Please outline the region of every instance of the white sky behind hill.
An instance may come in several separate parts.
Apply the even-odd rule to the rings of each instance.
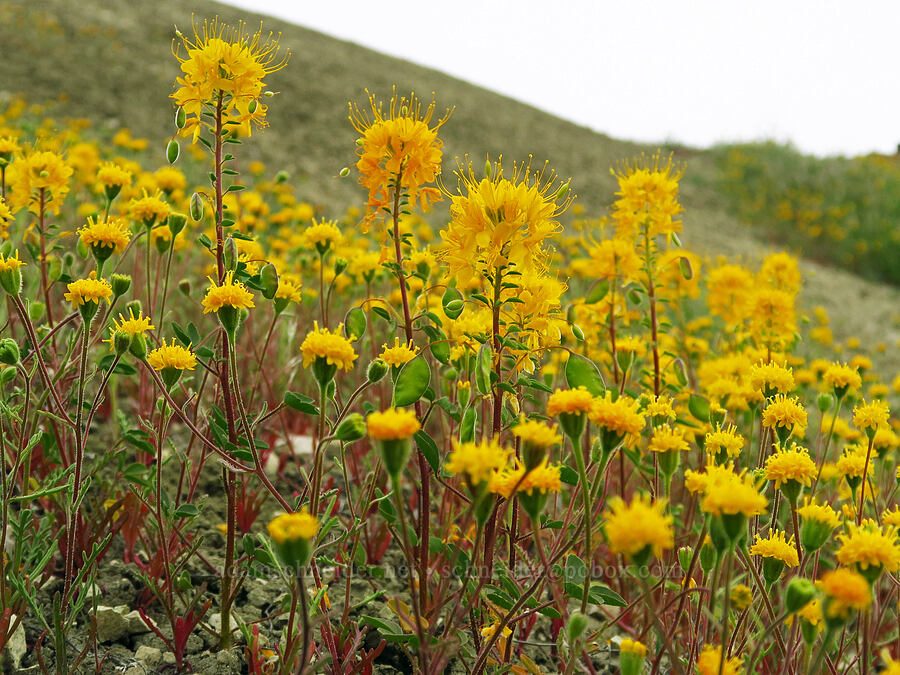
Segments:
[[[894,153],[900,140],[900,2],[883,0],[860,2],[825,0],[698,0],[694,1],[526,0],[381,0],[224,0],[229,4],[277,17],[451,74],[617,138],[647,142],[669,141],[704,147],[719,142],[768,139],[793,142],[801,151],[818,154]]]

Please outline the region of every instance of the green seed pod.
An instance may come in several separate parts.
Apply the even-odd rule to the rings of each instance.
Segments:
[[[203,218],[204,212],[204,207],[202,198],[199,193],[196,192],[192,194],[190,202],[190,216],[195,222],[199,222]]]
[[[289,177],[289,173],[285,170],[281,170],[276,174],[275,179],[276,184],[282,184],[287,181]]]
[[[180,147],[176,139],[172,139],[167,143],[166,154],[167,160],[170,164],[174,164],[177,160],[179,156],[180,152]]]
[[[344,167],[340,170],[339,174],[342,178],[348,176],[350,171],[348,167]]]
[[[178,282],[178,289],[184,296],[189,297],[191,292],[191,281],[188,279],[183,279]]]
[[[367,380],[371,383],[376,383],[383,379],[389,370],[388,364],[382,359],[379,357],[371,361],[367,369]]]
[[[233,237],[229,236],[224,243],[224,251],[223,260],[226,271],[236,271],[239,255],[236,243]]]
[[[175,124],[176,128],[180,130],[183,129],[186,123],[186,114],[183,108],[179,106],[176,111],[175,120]]]
[[[279,279],[277,270],[272,263],[268,262],[260,269],[259,275],[262,288],[262,293],[265,298],[270,300],[274,298],[277,292],[279,284]]]

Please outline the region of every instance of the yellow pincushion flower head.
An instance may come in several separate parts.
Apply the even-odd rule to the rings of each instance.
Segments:
[[[611,551],[616,554],[622,554],[629,561],[640,566],[646,564],[651,556],[660,557],[664,550],[674,548],[673,516],[665,514],[666,500],[651,501],[649,495],[636,494],[629,505],[618,495],[610,499],[608,509],[605,513],[606,522],[604,530]]]
[[[643,670],[643,664],[647,654],[647,647],[642,643],[636,640],[629,638],[624,638],[619,644],[619,667],[622,675],[639,675]]]
[[[742,661],[739,657],[725,658],[728,656],[722,653],[722,647],[706,644],[703,648],[698,658],[696,666],[698,675],[743,675],[744,671],[742,665]]]
[[[90,278],[73,281],[67,285],[67,291],[64,295],[64,299],[72,304],[74,309],[78,309],[87,323],[93,318],[102,300],[108,301],[113,294],[113,290],[109,282],[105,279],[97,279],[92,271]]]
[[[305,506],[300,512],[283,514],[278,515],[267,524],[267,531],[274,544],[275,550],[284,565],[293,569],[304,568],[309,561],[312,553],[312,545],[318,533],[319,522],[317,517],[308,513]]]
[[[735,425],[730,425],[723,428],[721,425],[717,425],[716,430],[706,434],[704,444],[707,453],[721,463],[728,459],[732,459],[737,457],[741,454],[745,441],[742,435],[738,433]]]
[[[220,285],[211,278],[206,294],[202,302],[205,313],[215,312],[219,320],[233,342],[236,329],[240,323],[241,309],[249,309],[254,307],[253,295],[243,283],[234,280],[234,273],[229,271]]]
[[[793,431],[799,427],[805,428],[807,424],[807,412],[797,397],[790,397],[780,394],[770,399],[763,412],[763,425],[774,430],[782,446],[787,441]]]
[[[319,221],[313,219],[312,224],[305,229],[302,236],[304,244],[308,247],[314,247],[320,255],[324,256],[329,249],[340,245],[344,238],[336,222],[337,221]]]
[[[12,159],[13,155],[21,150],[21,148],[13,136],[3,134],[5,135],[0,135],[0,167],[6,167]]]
[[[770,585],[780,578],[785,566],[794,567],[799,566],[799,556],[795,544],[793,536],[787,539],[784,531],[770,531],[767,538],[763,538],[757,533],[755,542],[749,551],[751,555],[758,555],[764,558],[763,563],[763,576],[766,582]]]
[[[399,368],[415,358],[418,352],[418,348],[414,346],[411,340],[406,344],[400,345],[399,338],[395,337],[394,345],[390,347],[386,344],[383,345],[383,349],[380,357],[387,363],[393,367]]]
[[[368,435],[373,439],[382,457],[388,475],[396,480],[407,464],[412,448],[411,439],[414,434],[420,430],[421,425],[414,412],[403,408],[389,408],[383,411],[370,413],[366,419],[366,423]]]
[[[765,479],[774,481],[774,488],[782,490],[791,504],[795,504],[803,488],[811,485],[818,472],[818,467],[809,455],[807,450],[793,443],[790,447],[776,446],[776,451],[766,460],[765,469]]]
[[[868,404],[864,400],[855,407],[853,411],[853,421],[855,426],[866,434],[869,439],[873,440],[876,432],[879,428],[887,426],[890,413],[889,407],[885,401],[875,399]]]
[[[519,502],[525,511],[533,521],[538,522],[541,513],[546,505],[550,493],[557,493],[561,490],[560,465],[548,465],[546,458],[536,466],[528,471],[517,459],[513,467],[506,467],[492,474],[488,484],[488,491],[494,494],[498,494],[509,500],[514,492],[518,494]]]
[[[142,197],[133,199],[129,202],[127,210],[130,217],[139,222],[148,230],[152,228],[155,224],[162,224],[168,216],[170,211],[170,207],[168,203],[160,197],[158,193],[154,195],[150,195],[147,190],[143,190]]]
[[[153,177],[158,188],[161,189],[169,198],[177,190],[181,190],[185,188],[187,184],[186,179],[182,171],[172,166],[164,166],[154,172]]]
[[[849,392],[858,391],[862,385],[861,377],[857,369],[842,363],[832,363],[827,367],[822,376],[823,382],[832,388],[836,398],[841,399]]]
[[[213,130],[214,122],[208,122],[202,117],[204,103],[220,104],[224,119],[243,136],[251,136],[251,123],[261,127],[266,125],[266,106],[261,103],[266,76],[283,68],[288,61],[289,53],[281,54],[278,38],[271,33],[264,37],[261,27],[256,33],[249,34],[243,21],[232,27],[216,20],[203,22],[202,27],[193,26],[193,37],[178,34],[181,43],[176,48],[173,44],[173,53],[180,63],[183,75],[176,80],[178,87],[171,96],[184,113],[184,124],[180,132],[182,136],[193,136],[194,143],[205,128]],[[179,55],[181,47],[186,48],[186,56]]]
[[[737,584],[732,587],[730,594],[731,603],[735,610],[740,612],[747,608],[752,604],[753,598],[752,590],[747,586],[743,584]]]
[[[326,328],[319,328],[317,322],[314,322],[314,328],[305,338],[301,346],[304,368],[313,365],[313,372],[321,386],[325,386],[332,381],[336,372],[340,367],[348,371],[353,368],[353,363],[358,357],[354,350],[350,340],[341,335],[341,325],[333,333]]]
[[[125,168],[114,162],[103,162],[97,171],[97,181],[104,189],[104,193],[108,202],[111,202],[120,192],[123,187],[130,186],[132,179],[132,172]]]
[[[600,435],[601,453],[608,458],[613,451],[620,446],[627,436],[640,434],[646,423],[645,417],[640,413],[640,405],[638,401],[627,396],[622,395],[613,400],[611,391],[607,390],[602,398],[595,398],[588,415],[591,422],[600,428]]]
[[[862,611],[868,608],[872,601],[872,594],[869,582],[860,574],[848,568],[841,567],[825,573],[816,584],[823,594],[823,614],[826,624],[833,629],[841,626],[848,620],[852,611]]]
[[[431,201],[441,200],[441,191],[432,186],[441,171],[442,142],[438,137],[439,128],[450,118],[451,110],[433,122],[436,105],[434,99],[424,110],[420,100],[412,93],[407,97],[398,95],[395,87],[386,112],[382,102],[378,102],[375,95],[369,94],[371,114],[350,103],[350,122],[361,136],[357,142],[359,182],[368,192],[367,208],[362,231],[368,231],[368,227],[383,210],[392,206],[393,190],[398,189],[408,195],[410,203],[418,200],[423,209],[427,209]]]
[[[77,231],[81,242],[90,248],[99,266],[115,252],[120,253],[125,249],[131,239],[131,232],[125,220],[117,217],[112,217],[102,221],[98,218],[89,217],[86,224]]]
[[[522,457],[525,468],[529,470],[538,466],[545,457],[549,448],[562,442],[562,437],[558,432],[556,426],[535,420],[529,420],[521,416],[518,424],[511,429],[512,433],[521,440]]]
[[[483,439],[477,442],[453,442],[453,448],[444,467],[450,474],[463,476],[473,496],[474,515],[477,521],[483,524],[489,515],[492,502],[489,498],[488,485],[494,473],[505,467],[512,452],[510,448],[501,445],[496,437],[489,440]]]
[[[706,471],[705,478],[690,471],[686,472],[686,486],[694,491],[702,491],[701,510],[714,516],[711,529],[714,544],[719,551],[736,544],[747,535],[746,523],[748,518],[762,514],[768,505],[768,499],[760,493],[751,476],[744,472],[737,474],[730,465],[719,467],[709,465]]]
[[[674,406],[674,402],[672,398],[664,394],[658,396],[648,397],[649,399],[642,411],[644,415],[651,418],[654,424],[661,424],[670,420],[672,421],[676,420],[677,416]]]
[[[168,346],[164,339],[159,347],[151,351],[147,356],[147,362],[153,369],[159,371],[164,382],[170,388],[179,380],[184,370],[193,370],[196,366],[196,358],[190,349],[175,344],[174,337]]]
[[[74,170],[61,155],[51,151],[41,151],[32,149],[16,157],[7,169],[6,176],[10,192],[6,194],[9,207],[16,211],[27,207],[32,213],[38,213],[42,208],[47,213],[59,214],[61,205],[69,191],[69,182]]]
[[[673,163],[671,155],[663,159],[659,152],[649,157],[642,155],[629,162],[623,163],[611,171],[618,181],[617,198],[613,206],[612,216],[618,237],[631,241],[645,226],[650,237],[664,235],[668,238],[682,230],[682,223],[678,217],[683,209],[678,202],[678,182],[683,173],[683,167]]]
[[[478,273],[494,277],[498,269],[517,272],[524,275],[542,274],[547,270],[550,250],[546,242],[562,229],[557,218],[569,207],[568,183],[561,184],[555,173],[532,169],[530,163],[514,165],[510,178],[505,178],[502,165],[499,160],[491,167],[489,176],[479,179],[470,163],[458,169],[459,190],[451,199],[450,214],[451,222],[440,234],[442,242],[437,254],[448,267],[447,274],[456,278],[459,286],[464,286]]]
[[[26,264],[18,258],[18,250],[16,250],[10,255],[5,255],[0,252],[0,287],[7,293],[14,296],[18,295],[21,291],[22,285],[22,277],[20,268]]]
[[[7,239],[9,235],[8,232],[9,223],[13,218],[13,214],[5,200],[0,196],[0,239]]]
[[[668,424],[657,426],[654,430],[647,449],[657,455],[659,469],[666,479],[667,485],[678,466],[681,452],[689,450],[690,446],[684,436],[684,431]]]
[[[129,308],[129,315],[127,319],[122,313],[117,317],[110,329],[110,337],[106,341],[110,347],[120,353],[124,353],[125,349],[117,349],[117,338],[123,348],[127,341],[128,349],[139,359],[145,358],[147,354],[146,341],[143,333],[156,328],[150,322],[149,317],[144,317],[139,309],[136,317],[133,309]]]
[[[756,390],[762,393],[765,398],[770,398],[778,394],[788,394],[794,389],[795,383],[792,369],[785,364],[779,364],[775,362],[766,363],[762,361],[751,368],[750,377],[751,386]]]
[[[892,509],[883,511],[881,521],[883,525],[888,526],[900,527],[900,508],[895,504]]]
[[[808,553],[820,549],[830,537],[833,530],[841,525],[841,519],[835,511],[827,504],[820,504],[809,500],[802,506],[796,510],[801,521],[800,539],[803,547]]]
[[[851,524],[847,527],[850,533],[837,535],[841,542],[841,546],[836,555],[838,562],[849,567],[853,567],[872,583],[879,577],[883,569],[894,573],[900,566],[900,544],[896,527],[889,525],[881,527],[872,519],[864,519],[860,525]]]
[[[559,389],[549,396],[546,413],[549,417],[559,416],[561,425],[567,436],[574,439],[580,438],[586,425],[587,415],[591,409],[594,399],[593,395],[585,387],[581,386],[574,389],[563,390]]]
[[[836,464],[836,471],[845,478],[851,489],[855,491],[862,481],[864,471],[868,475],[872,474],[874,470],[873,464],[867,461],[867,455],[866,448],[858,445],[850,445],[845,448],[843,453]]]

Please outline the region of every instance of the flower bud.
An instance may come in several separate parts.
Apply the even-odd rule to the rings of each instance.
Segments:
[[[187,216],[181,213],[173,212],[168,217],[168,226],[171,233],[173,243],[176,236],[182,232],[187,222]]]
[[[20,353],[18,345],[15,340],[8,338],[2,338],[0,341],[0,363],[1,363],[11,366],[18,364],[20,360]]]
[[[771,585],[780,578],[785,566],[784,561],[773,557],[764,557],[762,567],[763,577],[767,585]]]
[[[191,292],[191,281],[188,279],[181,279],[178,283],[178,289],[184,296],[189,297]]]
[[[814,583],[810,580],[795,576],[788,582],[785,593],[785,607],[789,613],[795,613],[804,607],[815,598],[817,592]]]
[[[167,160],[169,164],[174,164],[178,158],[180,153],[180,147],[177,141],[173,138],[168,142],[166,150],[166,154]]]
[[[127,332],[123,330],[117,330],[113,336],[113,344],[115,352],[118,356],[122,356],[130,349],[132,341],[132,336]]]
[[[367,369],[367,381],[373,384],[379,382],[387,374],[389,367],[387,363],[379,357],[371,361]]]
[[[588,623],[586,616],[579,611],[576,611],[571,614],[566,628],[568,641],[570,645],[575,644],[587,629]]]
[[[365,418],[358,413],[350,413],[338,426],[334,434],[337,439],[346,442],[354,442],[359,440],[367,435]]]
[[[344,167],[340,170],[339,174],[341,177],[345,177],[349,175],[349,169],[348,167]]]
[[[0,371],[0,383],[5,384],[10,382],[16,377],[17,371],[16,367],[12,366],[9,366]]]
[[[677,555],[679,563],[683,572],[687,573],[688,568],[693,555],[693,548],[689,546],[683,546],[678,549]]]
[[[275,184],[281,184],[285,183],[288,179],[289,175],[287,171],[282,170],[277,173],[275,177]]]
[[[114,298],[118,298],[125,294],[131,287],[132,279],[129,275],[115,273],[110,276],[110,281]]]
[[[335,258],[334,265],[335,277],[336,277],[343,273],[346,269],[349,263],[347,259],[342,257]]]
[[[40,301],[32,301],[28,306],[28,313],[29,317],[32,322],[38,322],[45,315],[46,307],[44,303]]]
[[[803,549],[809,553],[819,550],[829,539],[833,530],[831,524],[812,518],[803,518],[800,530],[800,540]]]
[[[621,675],[640,675],[643,671],[643,666],[647,651],[647,647],[638,641],[627,638],[622,640],[620,644],[619,665]]]
[[[175,120],[175,125],[178,130],[183,129],[186,123],[186,114],[183,107],[179,106],[176,111]]]
[[[820,393],[817,398],[817,404],[818,410],[822,413],[824,413],[831,409],[834,403],[834,397],[829,393]]]

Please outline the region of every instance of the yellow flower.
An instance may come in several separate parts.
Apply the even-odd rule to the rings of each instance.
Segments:
[[[77,308],[86,303],[91,302],[99,304],[102,299],[108,302],[113,292],[110,283],[104,279],[87,278],[72,282],[67,285],[68,292],[64,294],[65,300],[72,303],[73,308]]]
[[[678,417],[673,406],[673,401],[671,397],[662,394],[657,397],[653,397],[643,410],[643,414],[652,418],[657,418],[674,420]]]
[[[836,555],[838,561],[843,565],[855,565],[859,571],[864,571],[870,567],[883,568],[889,572],[895,572],[900,566],[900,547],[898,543],[896,527],[888,525],[883,528],[879,527],[873,520],[865,519],[860,526],[853,524],[849,525],[849,534],[843,534],[837,535],[841,542],[841,546]]]
[[[803,506],[797,509],[797,513],[801,519],[816,521],[828,525],[832,529],[839,527],[841,523],[841,520],[837,513],[827,504],[818,504],[808,500]]]
[[[810,457],[806,449],[794,444],[788,449],[778,447],[776,452],[767,459],[765,467],[765,479],[774,481],[774,488],[779,489],[786,481],[794,481],[805,486],[810,486],[817,473],[817,467],[815,463]]]
[[[900,507],[894,505],[893,509],[884,511],[881,518],[883,525],[888,526],[900,527]]]
[[[707,466],[708,479],[703,489],[704,495],[701,502],[701,509],[705,512],[717,515],[729,515],[741,513],[748,517],[758,515],[764,512],[768,504],[767,498],[759,493],[750,476],[745,473],[735,474],[732,469],[727,467],[723,470],[712,470]]]
[[[147,359],[148,363],[156,370],[162,370],[166,368],[170,368],[180,370],[193,370],[196,366],[196,359],[193,353],[188,349],[176,344],[173,337],[170,345],[167,345],[164,340],[159,348],[155,349],[148,354]]]
[[[797,426],[805,427],[807,423],[807,414],[797,397],[787,397],[783,393],[772,398],[763,412],[763,425],[770,428],[781,427],[793,428]]]
[[[647,647],[639,641],[628,638],[624,638],[619,644],[620,653],[626,653],[634,654],[643,659],[647,654]]]
[[[60,154],[49,151],[30,150],[16,158],[9,166],[6,174],[8,185],[11,191],[7,196],[7,201],[10,207],[15,210],[27,207],[36,214],[43,204],[45,212],[59,214],[60,207],[69,190],[69,181],[73,173],[73,169]]]
[[[493,473],[506,465],[508,458],[512,451],[508,448],[500,445],[497,439],[493,438],[489,442],[483,439],[479,442],[473,442],[459,443],[453,440],[453,450],[450,454],[445,465],[446,470],[452,475],[465,474],[471,485],[476,486],[481,483],[489,481]]]
[[[169,204],[157,195],[150,195],[144,189],[142,197],[131,200],[128,206],[129,215],[134,219],[140,222],[146,227],[151,227],[156,223],[161,223],[168,217],[170,210]]]
[[[737,457],[742,451],[745,440],[737,431],[736,426],[731,425],[724,428],[718,425],[716,431],[707,433],[705,437],[705,447],[706,451],[712,454],[717,454],[724,451],[728,458],[732,458]]]
[[[471,164],[457,171],[460,187],[458,193],[451,198],[449,227],[439,233],[443,241],[438,253],[447,267],[448,275],[455,276],[460,285],[465,285],[477,273],[495,274],[498,268],[511,268],[520,274],[543,273],[547,269],[549,252],[545,241],[559,232],[562,227],[556,218],[568,208],[570,201],[554,173],[544,176],[544,170],[532,171],[530,164],[514,165],[511,177],[505,179],[501,163],[496,162],[489,177],[478,179]]]
[[[253,294],[247,289],[243,283],[234,281],[233,272],[228,272],[222,284],[218,285],[211,279],[205,296],[202,302],[204,309],[204,314],[218,311],[225,306],[237,309],[254,307]]]
[[[819,599],[814,599],[797,612],[798,615],[812,625],[815,626],[822,622],[822,616],[821,603]]]
[[[611,173],[617,178],[619,190],[613,208],[612,217],[616,227],[617,236],[628,239],[639,233],[640,228],[646,226],[651,237],[662,234],[669,236],[681,231],[682,224],[678,216],[682,210],[678,200],[678,183],[684,168],[673,164],[671,156],[663,160],[658,152],[649,158],[643,155],[629,163],[624,163]]]
[[[308,247],[315,247],[323,251],[331,247],[340,245],[343,239],[343,236],[335,221],[317,221],[313,219],[312,224],[305,229],[302,236],[304,244]]]
[[[129,315],[127,318],[121,314],[114,321],[113,326],[110,327],[110,337],[106,342],[110,343],[110,348],[114,348],[114,336],[118,331],[122,331],[131,336],[141,335],[150,330],[154,330],[155,326],[150,323],[149,317],[144,317],[139,309],[136,317],[133,310],[129,309]]]
[[[353,367],[353,362],[358,358],[350,341],[340,334],[341,327],[331,333],[327,328],[319,328],[315,321],[313,331],[307,334],[301,346],[301,352],[303,356],[303,366],[307,367],[318,358],[325,359],[328,365],[334,365],[348,371]]]
[[[840,363],[831,363],[822,375],[823,382],[833,388],[836,394],[842,396],[849,391],[855,391],[861,388],[862,384],[861,378],[856,368]]]
[[[793,390],[795,385],[792,369],[783,364],[773,362],[767,363],[760,362],[752,367],[750,374],[750,381],[753,388],[767,396],[772,396],[776,393],[786,394]]]
[[[872,603],[872,596],[869,583],[862,575],[847,568],[838,568],[824,574],[817,584],[825,597],[824,606],[826,618],[837,618],[846,619],[852,610],[864,610]]]
[[[185,188],[187,183],[184,175],[180,170],[170,166],[164,166],[152,174],[158,188],[169,194],[177,190]]]
[[[861,479],[866,466],[866,449],[857,445],[853,445],[846,447],[841,457],[838,461],[836,467],[839,474],[849,479]],[[873,463],[869,461],[867,473],[870,474],[874,471]]]
[[[113,249],[116,253],[121,253],[130,242],[131,233],[127,223],[121,218],[113,217],[105,221],[100,221],[99,218],[89,217],[85,226],[78,230],[80,241],[90,247]]]
[[[662,453],[673,451],[677,452],[689,450],[689,444],[685,439],[682,430],[673,427],[669,425],[662,425],[655,428],[649,443],[648,449],[652,452]]]
[[[590,409],[589,418],[591,422],[610,431],[621,435],[628,434],[639,434],[645,426],[645,419],[639,410],[639,402],[627,396],[619,396],[614,402],[610,391],[607,391],[603,398],[595,398]]]
[[[622,498],[617,496],[611,498],[605,516],[607,520],[604,530],[612,553],[625,555],[629,559],[648,550],[656,557],[660,557],[664,550],[670,549],[674,546],[673,517],[664,513],[666,500],[651,501],[649,495],[637,494],[630,504],[626,504]]]
[[[863,431],[872,430],[873,432],[879,428],[887,425],[890,412],[887,403],[881,400],[876,399],[867,404],[864,400],[855,407],[853,411],[853,421],[855,426]]]
[[[401,408],[390,408],[380,412],[372,412],[366,419],[368,435],[377,440],[394,440],[410,438],[422,427],[413,411]]]
[[[756,536],[756,541],[750,549],[751,554],[761,556],[765,558],[773,558],[782,561],[789,567],[795,567],[799,565],[798,555],[792,535],[788,541],[783,531],[770,531],[767,539],[762,539],[758,533]]]
[[[521,439],[523,443],[529,443],[537,447],[547,448],[562,442],[562,436],[559,434],[555,425],[551,426],[545,423],[534,420],[528,420],[523,417],[516,426],[511,429],[512,433]]]
[[[299,539],[311,540],[315,538],[318,532],[319,522],[317,517],[308,513],[305,507],[298,513],[281,514],[275,517],[267,526],[268,533],[272,540],[279,544]]]
[[[730,595],[732,604],[737,611],[742,611],[746,609],[752,604],[753,598],[752,591],[748,586],[741,584],[737,584],[732,587]]]
[[[393,347],[389,347],[384,343],[383,350],[380,356],[385,362],[392,366],[399,367],[414,359],[419,349],[413,345],[412,340],[407,344],[401,345],[398,338],[395,337],[395,342]]]
[[[619,279],[632,280],[637,278],[640,268],[640,260],[632,242],[617,238],[604,240],[589,249],[588,254],[590,258],[590,277],[597,279]]]
[[[123,187],[131,184],[132,177],[132,173],[114,162],[103,162],[100,166],[97,172],[97,181],[104,186],[114,186]]]
[[[184,110],[188,119],[180,134],[187,136],[192,134],[195,142],[207,122],[202,121],[203,105],[222,95],[222,110],[228,121],[236,122],[242,136],[250,136],[250,121],[260,126],[265,126],[266,108],[261,102],[265,76],[286,66],[288,56],[279,56],[280,49],[277,38],[270,34],[264,38],[261,29],[253,34],[248,34],[242,21],[234,28],[216,20],[204,22],[201,31],[194,27],[194,37],[180,36],[181,44],[188,51],[185,58],[175,51],[183,73],[177,80],[178,88],[171,96]]]
[[[696,666],[699,675],[743,675],[742,660],[738,657],[727,658],[723,655],[721,646],[714,646],[707,644],[703,648],[698,658]]]
[[[350,121],[361,137],[357,143],[358,160],[356,166],[360,174],[359,182],[368,192],[367,212],[362,230],[367,231],[369,225],[383,209],[392,206],[392,184],[399,182],[399,186],[409,197],[410,202],[419,201],[423,209],[427,208],[430,201],[439,201],[442,193],[431,185],[440,173],[442,157],[442,142],[438,137],[438,131],[451,115],[449,110],[432,125],[436,105],[433,100],[423,113],[421,101],[412,93],[408,98],[399,96],[394,89],[387,113],[373,94],[368,97],[372,116],[350,103]]]
[[[579,387],[575,389],[558,390],[549,397],[547,405],[546,414],[550,417],[554,417],[562,413],[573,414],[583,414],[590,411],[594,398],[585,387]]]
[[[18,258],[18,252],[16,249],[11,256],[7,257],[0,253],[0,272],[13,271],[17,271],[18,269],[27,264]]]
[[[526,473],[525,468],[516,462],[516,466],[495,472],[490,478],[489,487],[490,492],[509,498],[518,485],[517,492],[532,494],[535,490],[541,493],[556,492],[561,490],[560,465],[548,465],[546,458],[538,466]]]

